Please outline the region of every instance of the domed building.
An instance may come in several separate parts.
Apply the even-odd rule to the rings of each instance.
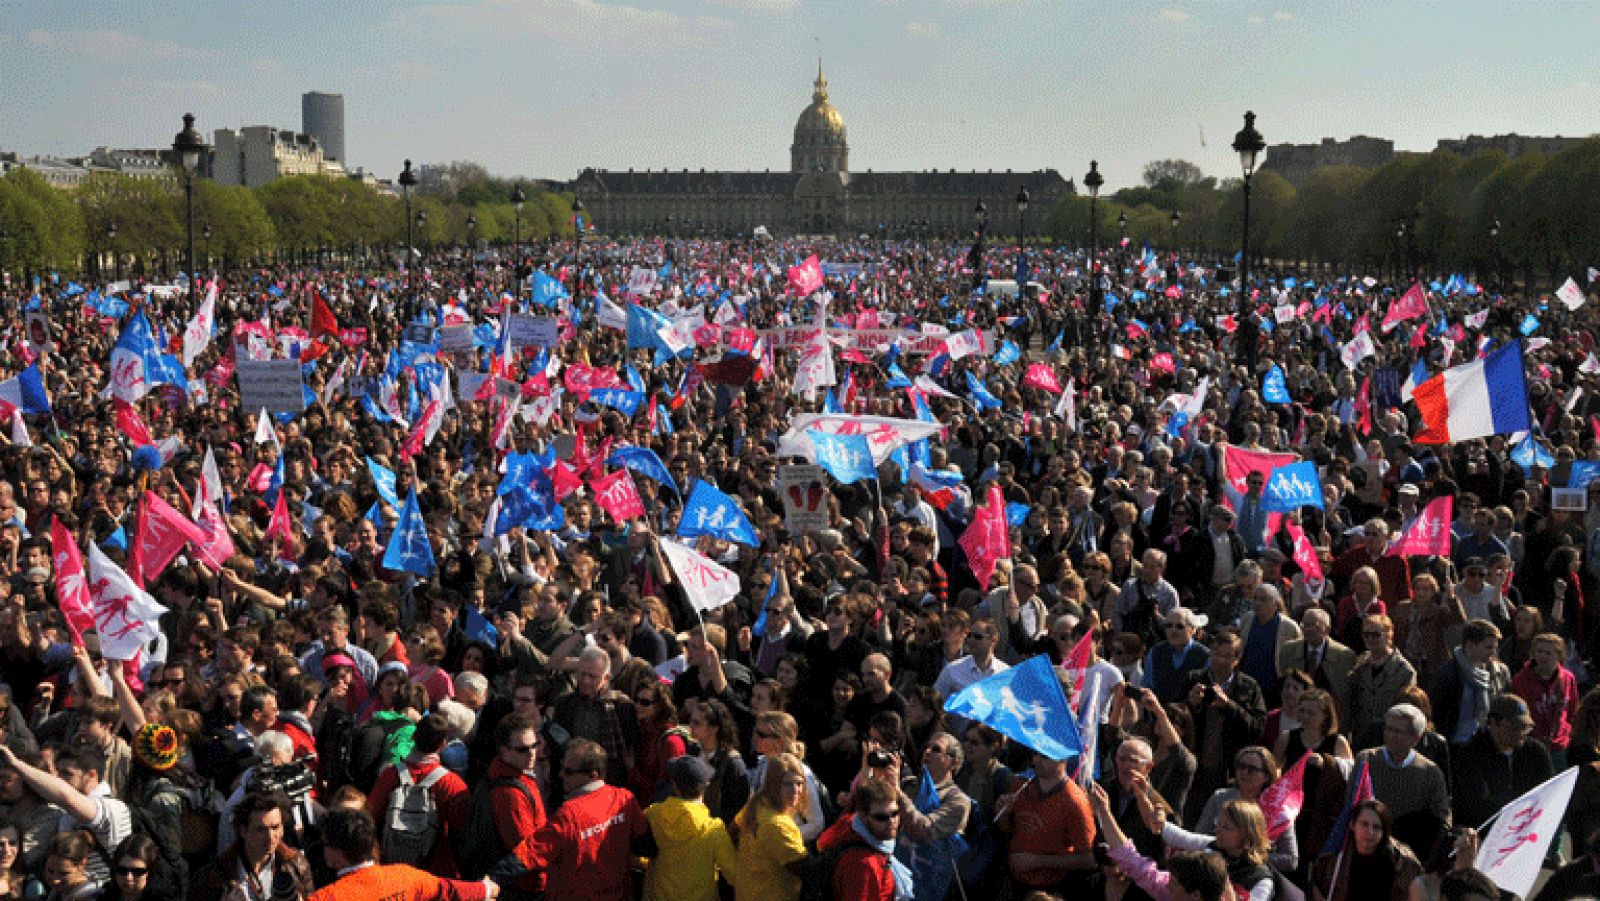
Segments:
[[[1075,186],[1053,169],[1018,172],[934,170],[911,172],[851,172],[844,115],[832,104],[820,61],[810,104],[801,111],[794,128],[789,171],[619,170],[584,169],[566,188],[579,196],[597,230],[613,235],[748,236],[759,225],[776,234],[846,235],[865,234],[886,238],[966,236],[973,228],[973,208],[981,199],[991,211],[1011,210],[1019,189],[1026,186],[1038,210],[1050,210],[1061,197],[1075,193]],[[1011,222],[1001,214],[994,221],[1003,234]]]

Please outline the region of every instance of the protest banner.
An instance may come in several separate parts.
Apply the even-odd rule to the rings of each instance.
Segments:
[[[786,527],[792,535],[803,535],[827,528],[829,523],[828,493],[823,467],[813,464],[781,465],[777,471],[777,487],[784,506]]]
[[[545,317],[522,314],[514,314],[508,319],[509,341],[513,347],[554,347],[559,341],[559,321],[553,317]]]
[[[240,358],[237,363],[237,375],[243,408],[249,410],[265,409],[271,413],[298,413],[304,411],[305,405],[301,364],[296,360],[257,360]]]

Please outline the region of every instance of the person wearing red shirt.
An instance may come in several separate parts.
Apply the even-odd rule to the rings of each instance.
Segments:
[[[538,730],[533,721],[521,713],[513,712],[502,718],[496,726],[494,735],[497,752],[488,769],[490,798],[499,845],[494,854],[484,857],[513,866],[516,850],[526,837],[534,835],[547,821],[541,787],[533,775],[540,743]],[[539,893],[543,888],[543,874],[528,872],[515,881],[507,883],[507,888],[521,895]],[[517,692],[532,691],[530,686],[518,686]]]
[[[320,775],[320,764],[310,719],[315,713],[317,704],[323,691],[321,680],[311,675],[302,675],[288,680],[279,691],[280,713],[275,728],[290,738],[295,760],[306,764],[314,774]]]
[[[836,848],[842,848],[830,880],[833,897],[856,899],[860,901],[894,901],[897,897],[910,898],[913,889],[910,870],[892,856],[902,813],[898,789],[882,779],[870,778],[859,783],[852,795],[852,813],[848,831],[829,831],[819,842],[819,851],[825,854]]]
[[[401,763],[385,767],[379,774],[368,797],[368,809],[375,822],[384,823],[393,791],[399,786],[399,767],[405,767],[413,783],[420,783],[442,768],[438,753],[448,736],[447,728],[440,717],[426,717],[415,726],[413,752]],[[470,791],[461,777],[446,770],[430,789],[440,822],[440,830],[432,849],[420,863],[421,868],[437,876],[452,877],[458,873],[452,851],[452,839],[464,829],[470,805]]]
[[[377,828],[371,816],[366,810],[337,809],[329,812],[321,821],[325,863],[338,874],[336,881],[313,893],[307,901],[495,901],[499,894],[499,886],[491,880],[472,882],[441,878],[405,864],[380,865],[376,861]]]
[[[633,896],[632,855],[654,856],[654,846],[647,821],[630,791],[604,783],[608,757],[599,743],[584,739],[572,739],[565,751],[560,775],[567,798],[545,825],[518,846],[515,857],[520,867],[497,866],[490,875],[503,884],[529,870],[546,874],[546,897],[590,901],[629,901]]]
[[[1550,752],[1555,769],[1558,773],[1565,768],[1565,755],[1571,739],[1572,723],[1576,717],[1579,697],[1575,676],[1560,662],[1566,650],[1563,638],[1555,633],[1541,633],[1533,638],[1532,655],[1512,680],[1512,691],[1526,702],[1533,719],[1532,737],[1544,743]]]
[[[1097,868],[1092,849],[1095,827],[1092,810],[1084,791],[1065,776],[1066,763],[1035,753],[1033,759],[1035,775],[1032,781],[1000,802],[999,828],[1012,835],[1008,862],[1010,874],[1019,888],[1040,889],[1067,897],[1076,889],[1086,888]]]

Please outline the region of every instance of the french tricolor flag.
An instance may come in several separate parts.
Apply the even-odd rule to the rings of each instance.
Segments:
[[[1521,341],[1513,342],[1475,361],[1452,368],[1416,386],[1412,398],[1421,412],[1426,428],[1415,438],[1419,443],[1444,444],[1494,435],[1506,435],[1531,429]]]

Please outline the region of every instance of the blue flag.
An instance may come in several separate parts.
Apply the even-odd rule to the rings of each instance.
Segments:
[[[888,378],[886,382],[886,387],[892,389],[911,387],[913,383],[897,363],[890,363],[887,370]]]
[[[1047,352],[1052,353],[1058,351],[1064,338],[1064,330],[1060,330],[1047,347]]]
[[[409,491],[393,534],[385,550],[382,565],[391,571],[412,573],[424,577],[431,576],[437,567],[415,490],[414,485]]]
[[[1286,385],[1286,378],[1282,368],[1275,363],[1264,377],[1262,388],[1262,399],[1269,403],[1280,404],[1291,404],[1291,398]]]
[[[1021,356],[1020,348],[1010,339],[1004,341],[999,349],[992,358],[992,362],[996,365],[1006,365],[1017,361]]]
[[[973,397],[975,402],[980,409],[991,409],[1003,407],[1003,402],[991,394],[983,383],[971,371],[967,371],[965,375],[969,392]]]
[[[1525,336],[1530,336],[1540,328],[1540,322],[1536,315],[1529,313],[1521,323],[1519,327],[1520,333]]]
[[[1600,477],[1600,462],[1585,460],[1579,460],[1572,463],[1567,484],[1567,488],[1581,490],[1587,488],[1591,482]]]
[[[664,349],[658,334],[660,329],[670,327],[671,323],[665,316],[635,304],[628,304],[627,309],[627,325],[626,329],[627,349]]]
[[[126,552],[129,548],[128,536],[123,526],[119,525],[100,545],[104,549],[117,549]]]
[[[1525,474],[1531,473],[1532,467],[1537,465],[1547,469],[1553,468],[1556,459],[1530,433],[1512,449],[1510,456],[1511,460],[1516,463],[1524,470]]]
[[[1269,512],[1289,513],[1297,511],[1305,505],[1325,509],[1322,487],[1315,463],[1310,460],[1275,468],[1266,482],[1262,497],[1262,510]]]
[[[605,388],[591,391],[590,398],[597,403],[623,412],[625,416],[632,418],[645,400],[644,392],[632,391],[619,388]]]
[[[379,498],[393,508],[399,509],[401,503],[396,492],[397,477],[393,471],[378,463],[368,455],[366,459],[366,464],[375,486]]]
[[[570,296],[564,285],[556,279],[542,271],[535,271],[533,276],[532,297],[534,302],[546,307],[555,307],[561,299],[566,298]]]
[[[1016,666],[973,683],[947,700],[944,710],[988,726],[1050,759],[1066,760],[1082,753],[1082,741],[1060,682],[1048,656],[1040,654]]]
[[[840,483],[849,484],[865,479],[876,479],[877,475],[868,440],[865,435],[836,435],[809,428],[806,432],[814,447],[818,464],[822,466]]]
[[[609,466],[622,466],[647,477],[678,493],[678,488],[665,465],[654,451],[646,447],[626,446],[615,449],[608,457],[606,461]]]
[[[759,546],[760,542],[751,523],[734,499],[704,480],[697,480],[686,501],[678,524],[678,535],[684,539],[707,535],[753,547]]]
[[[1344,844],[1354,806],[1356,802],[1355,797],[1366,775],[1367,761],[1359,761],[1348,782],[1349,788],[1347,797],[1340,814],[1336,820],[1320,853],[1324,855],[1339,853]]]
[[[1006,505],[1006,517],[1008,526],[1019,527],[1024,524],[1032,509],[1030,505],[1009,501]]]
[[[473,604],[467,604],[462,622],[462,631],[469,642],[475,642],[487,645],[492,648],[498,648],[499,631]]]

